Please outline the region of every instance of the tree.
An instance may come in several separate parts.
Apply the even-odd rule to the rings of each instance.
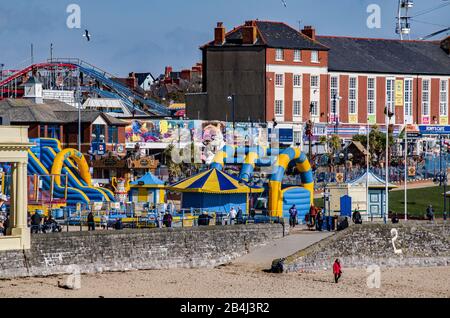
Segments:
[[[385,156],[386,140],[386,134],[381,132],[378,126],[375,124],[369,134],[369,152],[371,156],[375,155],[377,159],[378,158],[382,158]],[[360,141],[365,147],[367,144],[367,135],[366,134],[362,135],[354,135],[352,138],[353,141]],[[389,149],[394,143],[394,139],[392,133],[389,136]]]

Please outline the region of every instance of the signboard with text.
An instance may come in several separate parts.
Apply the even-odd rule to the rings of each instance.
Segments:
[[[443,126],[429,125],[419,125],[419,130],[422,135],[437,135],[441,134],[446,135],[450,135],[450,126],[446,125],[447,126],[441,125]]]

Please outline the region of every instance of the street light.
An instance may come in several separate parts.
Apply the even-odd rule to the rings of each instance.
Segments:
[[[228,102],[231,102],[232,106],[232,114],[233,128],[234,131],[235,127],[235,94],[233,94],[227,97]]]
[[[5,65],[6,64],[0,63],[0,82],[4,81],[3,80],[3,69]],[[1,89],[0,94],[0,99],[3,99],[3,85],[0,89]]]
[[[333,96],[334,115],[335,125],[335,134],[337,134],[338,126],[339,122],[338,120],[338,116],[336,115],[337,111],[337,103],[338,99],[339,101],[343,98],[340,96],[339,96],[335,93]]]
[[[384,108],[386,127],[386,150],[385,148],[386,155],[385,162],[386,160],[385,167],[386,171],[385,180],[385,195],[386,199],[384,215],[383,216],[384,222],[386,225],[387,221],[387,216],[389,209],[389,195],[388,191],[389,191],[388,187],[389,177],[389,134],[390,120],[392,116],[393,118],[394,113],[390,111],[389,105],[386,105],[385,110]]]

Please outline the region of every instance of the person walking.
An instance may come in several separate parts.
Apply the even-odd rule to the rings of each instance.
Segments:
[[[163,225],[166,227],[171,227],[172,221],[172,216],[169,211],[166,211],[163,218]]]
[[[90,211],[87,217],[88,229],[88,231],[94,231],[95,229],[95,223],[94,216],[92,212],[93,211]]]
[[[430,221],[434,220],[434,210],[431,204],[430,204],[427,209],[426,211],[426,215],[429,221]]]
[[[297,212],[298,214],[295,204],[293,204],[289,211],[289,216],[290,214],[289,221],[290,227],[294,228],[297,222]]]
[[[235,224],[235,222],[237,214],[236,210],[235,210],[233,206],[230,210],[229,215],[230,220],[230,224]]]
[[[339,259],[336,259],[333,265],[333,273],[334,275],[335,283],[338,283],[339,278],[340,278],[342,273],[341,266]]]

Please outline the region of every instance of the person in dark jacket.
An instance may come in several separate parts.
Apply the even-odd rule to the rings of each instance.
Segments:
[[[391,219],[393,224],[399,223],[399,219],[397,213],[393,213],[392,217]]]
[[[212,217],[208,215],[208,213],[207,212],[203,212],[198,218],[198,225],[201,226],[205,226],[209,225],[209,221]]]
[[[165,212],[164,216],[163,217],[163,225],[167,227],[171,227],[172,221],[172,214],[171,216],[170,212]]]
[[[123,228],[123,224],[121,220],[121,218],[117,218],[115,224],[114,223],[114,228],[117,230],[122,230]]]
[[[430,204],[426,210],[426,215],[429,221],[432,221],[434,218],[434,210],[431,204]]]
[[[289,221],[290,227],[295,227],[295,226],[297,222],[297,214],[298,212],[296,208],[295,203],[289,210]]]
[[[40,231],[41,224],[42,220],[41,216],[36,212],[31,216],[31,233],[39,233]]]
[[[362,218],[360,212],[357,210],[355,210],[352,216],[352,220],[354,224],[362,224]]]
[[[239,206],[238,211],[236,216],[237,224],[243,224],[243,212],[241,208]]]
[[[88,229],[88,231],[94,231],[95,229],[95,223],[94,216],[92,212],[93,211],[90,211],[87,217]]]

